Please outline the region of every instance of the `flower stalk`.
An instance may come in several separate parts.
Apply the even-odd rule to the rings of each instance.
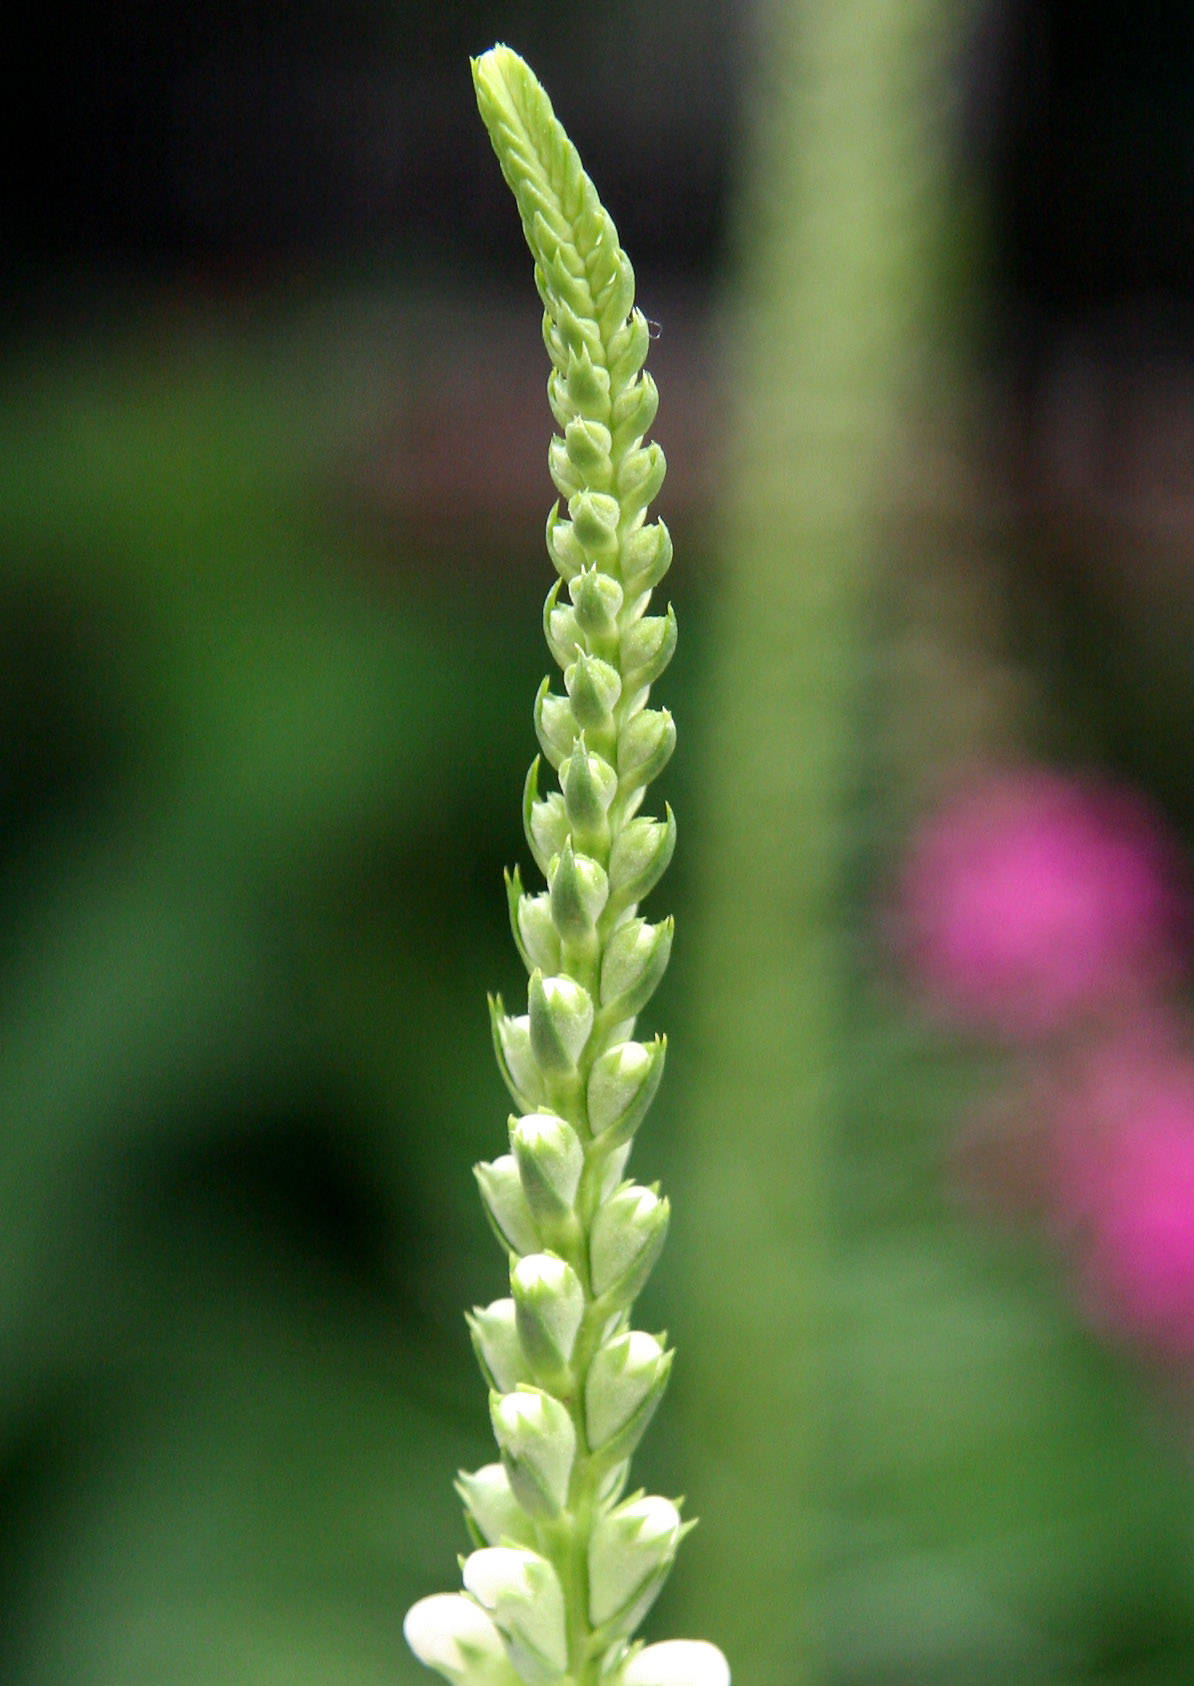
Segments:
[[[624,1498],[631,1457],[665,1391],[673,1357],[664,1340],[631,1327],[632,1304],[660,1253],[670,1216],[667,1199],[622,1177],[630,1147],[663,1075],[665,1040],[636,1041],[634,1024],[662,978],[672,947],[672,920],[649,923],[637,910],[668,864],[675,842],[675,819],[639,815],[647,788],[669,761],[676,735],[669,712],[648,706],[650,690],[675,650],[675,615],[646,612],[673,556],[666,524],[646,517],[666,473],[662,449],[646,439],[659,397],[644,364],[650,335],[615,228],[534,74],[512,50],[499,45],[472,62],[478,106],[521,217],[544,310],[543,337],[551,362],[547,396],[558,427],[547,457],[559,498],[547,520],[546,545],[558,575],[544,605],[544,637],[562,675],[562,694],[544,680],[533,709],[540,749],[523,794],[526,840],[547,889],[527,894],[516,870],[507,880],[513,938],[529,973],[526,1013],[507,1015],[500,998],[490,1002],[496,1059],[517,1110],[509,1122],[510,1152],[476,1168],[483,1204],[510,1265],[510,1294],[469,1317],[501,1460],[458,1480],[476,1550],[463,1563],[464,1592],[421,1599],[406,1616],[406,1636],[416,1656],[461,1686],[728,1686],[729,1670],[717,1647],[698,1641],[636,1644],[633,1634],[663,1585],[685,1532],[677,1504],[640,1493]],[[542,762],[554,771],[558,788],[539,794]]]

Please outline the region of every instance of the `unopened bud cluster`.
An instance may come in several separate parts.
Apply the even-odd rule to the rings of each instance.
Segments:
[[[637,907],[666,869],[675,841],[674,819],[639,816],[646,788],[667,763],[676,737],[669,713],[648,707],[649,688],[670,661],[677,633],[673,614],[648,615],[650,596],[672,559],[666,526],[645,516],[665,474],[662,450],[643,439],[656,413],[656,385],[643,370],[648,324],[633,306],[634,278],[611,221],[533,74],[513,52],[498,46],[473,63],[479,108],[520,211],[544,308],[549,401],[559,429],[548,455],[560,499],[547,522],[547,548],[559,576],[544,605],[544,632],[564,689],[543,682],[533,710],[540,747],[559,787],[540,792],[540,759],[531,767],[524,798],[525,836],[547,888],[528,894],[515,871],[507,881],[513,936],[529,973],[526,1012],[512,1015],[491,1002],[495,1055],[516,1109],[509,1121],[509,1152],[475,1168],[484,1206],[510,1264],[509,1293],[468,1317],[500,1458],[457,1482],[476,1548],[463,1564],[464,1592],[423,1598],[407,1615],[406,1637],[419,1658],[461,1686],[728,1686],[722,1653],[701,1641],[635,1645],[632,1635],[661,1588],[687,1527],[672,1501],[639,1493],[624,1499],[629,1460],[664,1393],[673,1358],[663,1338],[631,1328],[631,1306],[660,1253],[669,1220],[668,1200],[622,1176],[633,1138],[661,1081],[665,1042],[636,1040],[635,1021],[664,975],[673,925],[640,918]]]

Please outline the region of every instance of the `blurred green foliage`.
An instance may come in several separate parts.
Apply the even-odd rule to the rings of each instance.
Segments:
[[[27,1682],[393,1679],[404,1665],[400,1612],[452,1553],[457,1521],[442,1478],[484,1450],[459,1312],[491,1265],[466,1170],[501,1117],[481,991],[508,971],[498,866],[512,852],[538,619],[414,573],[382,577],[334,531],[328,473],[355,439],[369,371],[357,358],[328,364],[337,318],[318,312],[301,323],[144,319],[112,337],[32,348],[3,398],[2,919],[0,1470],[5,1540],[0,1674]]]
[[[718,512],[724,576],[709,639],[693,1012],[698,1031],[687,1071],[690,1160],[677,1169],[675,1242],[695,1293],[690,1380],[678,1365],[691,1489],[709,1513],[670,1592],[672,1626],[699,1624],[723,1645],[741,1679],[868,1686],[938,1683],[1181,1680],[1194,1677],[1194,1527],[1180,1411],[1148,1398],[1145,1380],[1080,1334],[1059,1272],[1025,1243],[984,1235],[948,1195],[950,1140],[986,1076],[981,1059],[947,1054],[911,1025],[881,981],[890,964],[875,914],[898,857],[897,815],[916,798],[881,759],[894,716],[915,707],[886,643],[933,531],[893,536],[908,468],[908,416],[941,401],[941,348],[958,334],[966,224],[948,136],[965,9],[928,1],[764,5],[737,212],[731,444]],[[948,624],[917,626],[928,649],[952,656]],[[971,712],[965,692],[940,704]],[[934,770],[903,766],[911,782]]]

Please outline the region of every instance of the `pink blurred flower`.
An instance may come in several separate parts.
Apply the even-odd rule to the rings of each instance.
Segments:
[[[1077,1083],[1068,1089],[1056,1115],[1055,1215],[1060,1237],[1074,1251],[1085,1308],[1100,1326],[1138,1340],[1167,1356],[1194,1357],[1194,1060],[1171,1046],[1125,1037],[1090,1053]]]
[[[1128,793],[1032,769],[987,778],[952,801],[926,823],[914,847],[903,881],[900,907],[906,947],[926,992],[959,1021],[1021,1037],[1055,1031],[1121,999],[1136,998],[1172,970],[1176,907],[1170,849],[1162,828],[1142,802]]]

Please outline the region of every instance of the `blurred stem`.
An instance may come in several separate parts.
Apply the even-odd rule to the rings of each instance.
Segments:
[[[818,1422],[818,1284],[825,1236],[824,1175],[846,1042],[846,875],[861,758],[854,693],[871,657],[867,629],[915,331],[933,269],[930,241],[940,192],[945,59],[957,13],[934,0],[807,0],[761,7],[737,233],[739,257],[730,379],[732,460],[728,464],[706,758],[701,929],[688,939],[700,1023],[691,1043],[690,1189],[682,1196],[691,1285],[705,1319],[679,1374],[704,1476],[687,1590],[695,1620],[727,1650],[737,1679],[761,1686],[790,1686],[820,1674],[807,1599],[813,1558]]]

